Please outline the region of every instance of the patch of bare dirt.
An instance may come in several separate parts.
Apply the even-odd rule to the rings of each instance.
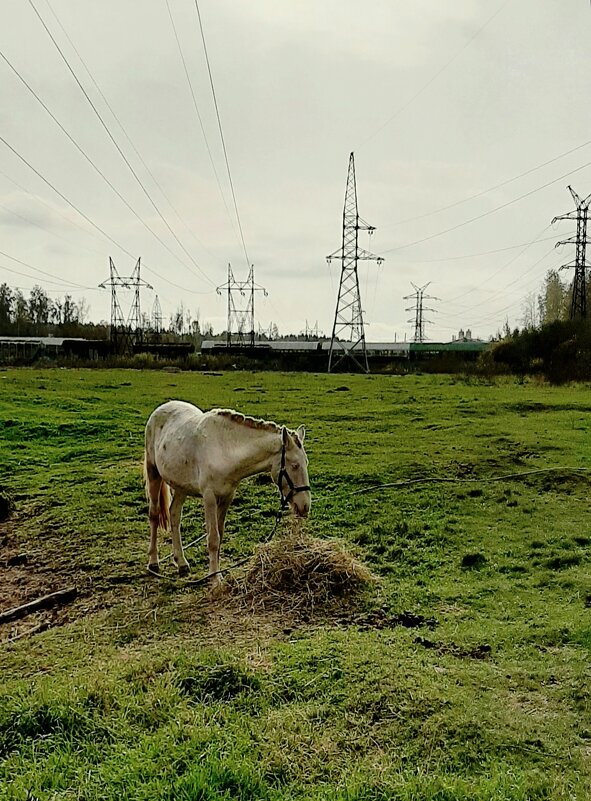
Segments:
[[[76,593],[75,598],[55,605],[50,608],[23,615],[20,619],[0,623],[0,643],[17,639],[38,633],[52,627],[64,625],[72,621],[113,605],[134,592],[129,582],[133,577],[115,577],[96,576],[88,565],[71,563],[61,554],[54,553],[53,559],[49,548],[42,549],[38,545],[23,541],[18,535],[19,527],[19,518],[14,516],[0,524],[0,613],[22,606],[49,594],[75,587]]]
[[[22,536],[26,526],[16,516],[0,524],[0,613],[68,588],[76,588],[76,597],[0,625],[0,644],[34,635],[47,629],[68,624],[105,610],[113,610],[116,618],[121,610],[122,626],[136,625],[138,631],[149,632],[153,621],[155,630],[172,621],[186,637],[196,638],[200,642],[241,642],[287,636],[310,625],[353,625],[363,628],[432,626],[432,621],[409,612],[394,614],[385,610],[359,611],[364,590],[376,583],[376,577],[338,540],[315,540],[297,531],[258,547],[246,565],[233,572],[228,569],[220,594],[213,596],[206,582],[200,583],[205,572],[196,567],[187,579],[179,578],[171,562],[163,564],[164,572],[160,578],[146,574],[140,556],[132,562],[102,565],[100,569],[59,548],[55,537],[36,538],[31,541]]]

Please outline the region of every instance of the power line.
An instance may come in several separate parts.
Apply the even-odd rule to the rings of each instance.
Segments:
[[[523,280],[523,278],[529,274],[553,252],[554,248],[549,248],[544,254],[513,280],[497,290],[491,295],[485,299],[476,303],[471,304],[465,308],[472,309],[490,303],[491,300],[502,295],[506,290]],[[452,298],[449,303],[453,302],[456,298]],[[456,297],[462,297],[462,295]]]
[[[45,206],[53,213],[57,214],[69,224],[78,228],[86,234],[98,239],[96,233],[92,232],[85,228],[73,219],[67,217],[58,207],[53,206],[38,195],[34,195],[25,187],[13,179],[4,172],[0,170],[0,174],[7,180],[31,198]],[[105,252],[83,245],[78,245],[87,251],[103,256]],[[50,230],[33,222],[27,218],[23,217],[21,219],[36,225],[46,231],[52,233]],[[16,216],[21,216],[12,210],[6,209],[12,214]],[[69,242],[71,240],[64,240]]]
[[[0,134],[0,140],[12,153],[30,169],[48,186],[61,198],[91,225],[110,241],[118,247],[127,252],[124,248],[120,245],[105,231],[83,212],[59,190],[47,179],[23,156],[3,137]]]
[[[209,253],[207,248],[196,235],[178,211],[135,145],[129,134],[96,80],[86,62],[69,35],[53,8],[49,0],[45,0],[47,5],[57,24],[79,60],[89,78],[140,162],[176,216],[188,232],[202,248]]]
[[[462,310],[455,312],[440,311],[440,316],[444,318],[453,319],[461,315],[465,318],[469,314],[472,327],[490,324],[494,321],[498,321],[499,316],[503,313],[514,308],[517,302],[516,299],[504,306],[475,319],[471,313],[474,308],[488,304],[496,297],[502,296],[506,290],[520,282],[553,252],[553,247],[537,260],[526,270],[515,279],[507,284],[501,289],[497,291],[484,300],[469,306],[465,306]],[[455,331],[456,326],[449,326],[441,325],[440,327]],[[536,278],[536,286],[540,278]],[[524,298],[521,296],[520,301]]]
[[[133,258],[133,254],[126,248],[111,236],[71,201],[52,183],[9,143],[5,138],[0,135],[0,141],[21,161],[33,172],[63,200],[94,228],[124,253]],[[154,269],[149,267],[144,262],[144,267],[163,281],[185,292],[190,292],[194,294],[210,294],[211,290],[204,292],[189,289],[175,283],[169,278],[163,276]]]
[[[228,208],[217,170],[215,165],[210,147],[197,101],[193,85],[189,73],[186,61],[181,45],[173,15],[170,6],[169,0],[165,0],[180,57],[182,62],[185,75],[189,88],[195,110],[204,140],[209,158],[220,194],[227,214],[233,228],[230,212]]]
[[[18,213],[3,204],[0,204],[0,208],[9,214],[21,220],[29,225],[34,226],[60,239],[70,245],[71,241],[60,234],[40,224],[34,220]],[[97,250],[88,248],[89,252],[98,253],[100,252]]]
[[[562,175],[557,178],[489,210],[444,230],[428,236],[384,251],[386,253],[392,252],[404,249],[436,238],[479,220],[530,196],[550,186],[579,171],[591,166],[591,161]]]
[[[214,84],[207,48],[198,1],[199,0],[195,0],[195,4],[204,51],[217,120],[224,156],[234,207],[247,266],[250,266],[250,260],[248,255],[238,208],[235,191],[230,169],[228,156],[224,137]]]
[[[52,273],[47,272],[36,267],[3,251],[0,251],[0,255],[13,261],[32,270],[50,278],[56,278],[59,282],[60,277]],[[69,281],[70,285],[74,285],[80,288],[84,289],[88,288],[83,285],[76,282],[70,282]],[[4,268],[12,271],[10,268]],[[29,277],[35,277],[33,276],[26,276]]]
[[[490,281],[516,261],[534,244],[540,240],[541,234],[545,232],[549,227],[547,224],[542,230],[538,236],[525,245],[519,253],[512,257],[503,265],[497,270],[489,275],[482,281],[478,284],[465,292],[450,299],[448,302],[452,302],[466,296],[466,295],[470,294]]]
[[[389,227],[396,226],[423,219],[453,208],[457,206],[488,194],[543,168],[591,144],[591,140],[588,141],[559,155],[506,180],[487,189],[478,192],[470,196],[461,199],[445,206],[440,207],[432,211],[401,220],[387,225],[382,227]]]
[[[508,304],[475,320],[474,325],[481,325],[489,323],[497,318],[503,313],[515,307],[517,301],[513,300]],[[517,278],[505,286],[503,291],[514,285],[520,281],[544,260],[553,251],[548,251],[529,268]],[[474,305],[474,307],[479,306],[490,302],[490,298],[486,300]],[[502,295],[502,291],[498,291],[493,297]],[[540,278],[536,278],[536,282],[538,282]]]
[[[0,265],[0,270],[4,270],[19,276],[29,278],[36,281],[36,276],[13,269],[15,268],[10,268],[4,265]],[[48,283],[54,286],[59,286],[65,289],[72,285],[59,281],[54,281],[45,279],[44,283]],[[77,287],[78,289],[82,289],[86,290],[88,287]]]
[[[113,191],[138,220],[160,243],[168,252],[184,266],[185,264],[156,232],[148,225],[92,159],[63,125],[38,94],[9,60],[1,50],[0,56],[8,66],[42,107],[68,139],[85,159]]]
[[[535,242],[542,242],[555,240],[555,236],[549,236],[551,237],[540,238],[528,243],[520,243],[513,245],[482,252],[467,254],[456,256],[451,256],[433,259],[406,259],[404,261],[412,264],[437,263],[448,261],[462,260],[501,253],[506,251],[513,250],[530,245]]]
[[[193,263],[197,269],[208,282],[214,284],[196,261],[180,240],[164,216],[135,170],[117,142],[105,121],[87,92],[73,69],[64,53],[39,12],[33,0],[28,1],[61,57],[108,136],[144,193],[146,197],[154,209],[177,243]]]
[[[497,10],[472,36],[427,82],[405,103],[387,120],[359,145],[358,149],[366,144],[385,128],[415,101],[425,90],[431,86],[444,71],[468,48],[477,37],[500,13],[508,4],[511,0],[506,0]]]
[[[49,295],[53,294],[59,297],[59,293],[63,292],[74,293],[87,290],[98,291],[98,288],[90,287],[85,287],[82,289],[63,283],[65,284],[60,284],[61,289],[57,289],[42,287],[43,291]],[[10,284],[7,284],[8,288],[14,291],[31,292],[34,287],[39,285],[27,286],[18,286]],[[33,276],[29,276],[23,273],[18,273],[18,272],[5,267],[1,268],[13,272],[24,277],[33,278]],[[47,282],[54,284],[58,284],[55,282]]]

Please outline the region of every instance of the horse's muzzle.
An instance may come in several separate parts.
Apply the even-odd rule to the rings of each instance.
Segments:
[[[295,516],[299,518],[307,518],[310,512],[311,503],[311,499],[309,498],[306,499],[302,497],[298,498],[294,497],[291,502],[292,506],[292,510]]]

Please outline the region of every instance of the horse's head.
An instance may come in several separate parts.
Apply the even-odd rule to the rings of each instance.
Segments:
[[[290,432],[285,426],[281,430],[282,447],[272,467],[272,477],[281,492],[282,507],[289,505],[294,513],[300,517],[306,517],[310,511],[311,501],[311,495],[308,476],[308,459],[304,449],[305,428],[301,425],[296,431]]]

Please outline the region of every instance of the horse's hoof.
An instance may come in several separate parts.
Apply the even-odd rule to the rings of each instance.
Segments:
[[[190,571],[190,569],[188,565],[181,565],[178,569],[179,578],[180,577],[185,577],[189,575]]]
[[[156,574],[160,574],[160,571],[159,564],[149,564],[147,567],[147,571],[150,573]]]

